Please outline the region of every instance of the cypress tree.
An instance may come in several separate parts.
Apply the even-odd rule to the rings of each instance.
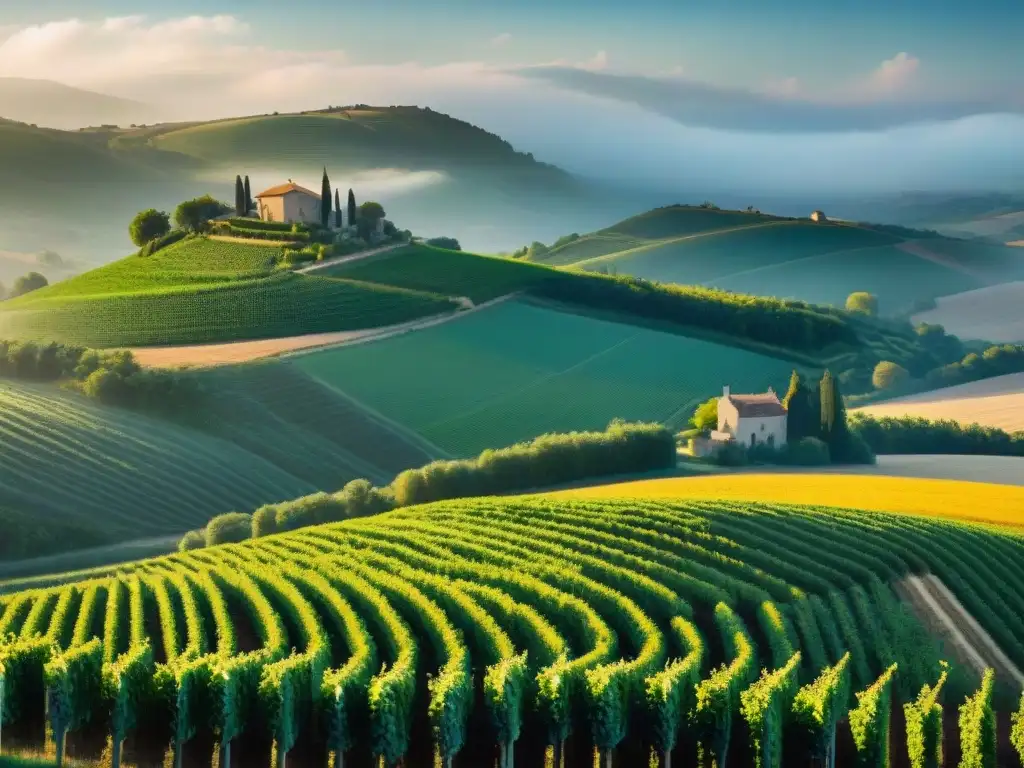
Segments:
[[[351,227],[355,225],[356,221],[356,203],[353,190],[350,188],[348,194],[347,209],[348,216],[347,225]]]
[[[795,442],[806,437],[817,437],[821,434],[819,406],[814,392],[806,386],[802,376],[795,369],[792,373],[788,390],[782,401],[787,410],[787,442]]]
[[[252,198],[249,178],[246,174],[244,178],[244,194],[246,205],[246,215],[250,211],[254,210],[255,207]]]
[[[831,443],[836,423],[837,412],[836,407],[836,383],[829,370],[826,369],[819,383],[820,403],[820,421],[823,438],[827,443]]]
[[[236,175],[235,190],[235,212],[237,216],[242,216],[246,215],[247,211],[245,207],[245,194],[242,179],[240,175]]]
[[[331,202],[331,189],[329,180],[326,169],[324,168],[322,181],[321,202],[321,227],[328,228],[330,224]]]
[[[335,188],[334,196],[335,227],[339,229],[342,227],[342,219],[343,215],[340,203],[339,191]]]

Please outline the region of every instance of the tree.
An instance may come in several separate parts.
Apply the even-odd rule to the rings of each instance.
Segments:
[[[331,187],[327,172],[325,167],[323,172],[321,196],[321,208],[320,212],[321,218],[321,226],[326,229],[330,227],[331,199]]]
[[[789,388],[783,400],[783,404],[787,410],[787,442],[794,443],[806,437],[817,437],[821,435],[819,409],[814,392],[806,386],[800,374],[795,369],[791,376]]]
[[[343,223],[342,219],[343,217],[342,209],[340,204],[339,189],[334,189],[334,202],[335,226],[338,230],[342,227]]]
[[[246,203],[246,215],[255,208],[252,198],[249,177],[246,175],[244,179],[244,195]]]
[[[244,184],[240,175],[236,175],[235,188],[235,214],[240,217],[245,216],[247,212]]]
[[[836,431],[842,428],[843,421],[841,412],[842,404],[838,391],[838,386],[830,371],[826,369],[819,383],[820,421],[822,435],[825,442],[831,445],[832,439]]]
[[[887,390],[897,388],[909,379],[909,372],[901,366],[891,361],[881,361],[875,366],[872,377],[872,383],[875,388],[879,390]]]
[[[215,199],[209,195],[182,202],[177,207],[174,214],[174,222],[178,228],[194,232],[199,231],[204,228],[208,221],[231,210],[231,208],[224,203]]]
[[[60,268],[64,265],[62,257],[56,252],[49,250],[42,250],[36,257],[38,263],[43,266],[47,266],[56,268]]]
[[[170,224],[168,214],[151,208],[140,212],[134,217],[130,224],[129,229],[130,238],[135,245],[141,247],[152,240],[165,235],[170,231]]]
[[[713,397],[698,406],[690,420],[691,425],[696,429],[705,432],[716,429],[718,424],[718,397]]]
[[[25,275],[18,278],[14,283],[9,294],[8,298],[15,298],[47,286],[48,282],[47,278],[38,272],[30,272]]]
[[[426,245],[444,249],[457,251],[461,250],[461,245],[456,238],[442,236],[440,237],[431,238],[425,241]]]
[[[375,226],[378,220],[385,218],[386,214],[384,209],[381,204],[371,201],[367,201],[360,205],[358,215],[360,219],[365,219],[372,222]]]
[[[350,188],[348,192],[347,209],[348,218],[346,224],[349,228],[356,225],[357,210],[355,198],[353,190]]]
[[[876,296],[867,292],[854,292],[849,295],[846,301],[846,311],[872,316],[876,316],[878,312],[878,300]]]

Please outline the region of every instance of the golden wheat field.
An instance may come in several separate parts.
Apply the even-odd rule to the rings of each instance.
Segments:
[[[823,473],[784,472],[780,473],[739,473],[689,477],[659,478],[558,491],[547,495],[557,498],[623,498],[736,500],[832,506],[939,517],[1024,527],[1024,487],[964,481]]]

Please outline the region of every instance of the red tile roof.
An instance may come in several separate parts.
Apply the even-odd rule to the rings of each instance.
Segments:
[[[749,395],[729,395],[728,399],[736,408],[740,417],[769,417],[786,415],[787,411],[773,391],[767,394]]]
[[[299,192],[320,200],[320,195],[297,184],[291,182],[272,187],[257,195],[256,199],[283,196],[291,192]]]

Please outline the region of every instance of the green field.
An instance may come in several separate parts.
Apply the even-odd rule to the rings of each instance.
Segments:
[[[367,414],[349,400],[284,364],[268,363],[211,370],[199,375],[204,394],[193,408],[171,421],[120,408],[106,407],[55,386],[2,382],[0,397],[0,525],[6,533],[0,540],[0,560],[183,532],[204,524],[211,516],[236,509],[249,511],[263,504],[319,490],[335,491],[358,476],[386,484],[401,470],[424,464],[436,457],[416,436],[398,431]]]
[[[368,259],[324,269],[321,274],[329,276],[398,287],[448,296],[463,296],[479,303],[528,288],[546,280],[566,278],[562,273],[537,265],[496,257],[480,256],[459,251],[450,251],[423,245],[414,244]]]
[[[927,730],[980,757],[976,765],[1018,765],[1017,751],[995,726],[1018,708],[1021,690],[1010,682],[1015,665],[1024,665],[1024,575],[1016,565],[1024,554],[1024,539],[1012,531],[935,518],[816,506],[641,497],[561,499],[529,496],[443,502],[221,547],[117,566],[54,586],[0,596],[0,631],[15,638],[0,650],[0,659],[27,679],[46,677],[51,697],[65,690],[71,724],[102,720],[101,681],[121,680],[124,722],[117,734],[145,745],[152,765],[163,765],[165,751],[208,756],[212,743],[228,741],[243,764],[265,764],[268,753],[300,765],[349,764],[492,765],[497,751],[524,768],[540,768],[561,752],[569,765],[695,765],[699,747],[720,765],[755,766],[758,754],[787,755],[788,765],[817,765],[832,743],[838,768],[863,765],[865,754],[891,754],[896,764],[922,758],[922,747],[897,712],[923,694]],[[902,585],[923,572],[937,576],[1006,654],[984,678],[929,632],[921,603],[904,603]],[[40,749],[44,691],[25,685],[10,689],[8,730],[34,733]],[[227,704],[210,713],[189,705],[214,694]],[[957,708],[969,698],[975,703],[957,720]],[[983,663],[999,655],[985,648]]]
[[[696,403],[720,392],[724,383],[739,391],[763,391],[767,386],[784,387],[793,366],[790,362],[691,338],[510,301],[447,323],[389,339],[298,356],[289,362],[315,378],[342,391],[382,415],[414,431],[453,455],[473,455],[489,447],[513,443],[545,432],[603,428],[611,418],[664,421],[677,425]]]
[[[97,347],[172,345],[275,337],[386,326],[453,310],[453,305],[441,296],[345,280],[273,270],[280,248],[199,238],[184,240],[149,257],[133,256],[0,305],[0,336],[18,339],[51,340]]]
[[[732,211],[718,211],[673,205],[637,216],[547,252],[537,260],[545,264],[632,275],[663,282],[703,285],[727,290],[841,306],[852,291],[868,291],[879,296],[882,314],[898,314],[935,297],[1024,277],[1024,262],[1011,248],[937,237],[925,233],[838,223],[819,223]],[[895,247],[905,242],[913,244],[916,254]]]

